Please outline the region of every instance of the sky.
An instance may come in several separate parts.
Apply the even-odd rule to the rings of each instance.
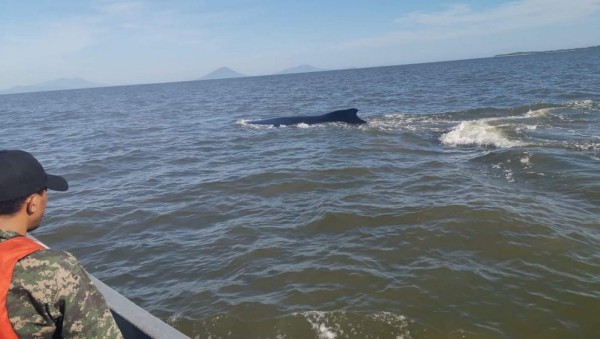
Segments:
[[[376,0],[175,0],[171,1],[63,0],[0,0],[0,90],[18,86],[32,85],[60,78],[80,78],[103,85],[119,85],[197,80],[219,67],[226,66],[246,75],[267,75],[303,64],[309,64],[322,69],[339,69],[394,65],[486,57],[504,53],[575,48],[600,45],[600,0],[460,0],[452,1],[430,0],[410,1]]]

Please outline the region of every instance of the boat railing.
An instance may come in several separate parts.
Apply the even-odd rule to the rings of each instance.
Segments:
[[[136,338],[142,339],[149,338],[153,338],[160,339],[164,338],[171,339],[177,339],[190,338],[158,318],[154,316],[102,282],[92,275],[88,273],[92,281],[103,295],[125,339]],[[30,235],[27,236],[48,248],[49,247]]]

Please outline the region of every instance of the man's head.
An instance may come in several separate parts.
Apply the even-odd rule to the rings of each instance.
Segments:
[[[29,231],[37,228],[45,210],[47,199],[47,189],[59,191],[65,191],[69,188],[67,182],[63,177],[47,174],[39,162],[29,153],[18,150],[0,150],[0,216],[9,226],[23,228]],[[7,226],[0,223],[0,227]]]

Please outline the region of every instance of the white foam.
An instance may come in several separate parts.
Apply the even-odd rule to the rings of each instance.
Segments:
[[[319,328],[318,335],[319,338],[328,339],[334,339],[338,336],[335,333],[325,326],[325,324],[321,324]]]
[[[288,127],[305,128],[316,128],[325,126],[327,124],[316,124],[310,125],[305,123],[301,123],[288,125],[282,124],[277,126],[269,124],[253,124],[252,121],[254,120],[244,119],[238,119],[235,123],[244,127],[255,129],[263,129],[284,128]]]
[[[235,122],[235,123],[244,127],[256,129],[271,128],[275,127],[272,125],[262,125],[252,124],[251,121],[253,120],[244,119],[240,119]]]
[[[369,126],[376,129],[384,131],[411,130],[416,130],[411,128],[407,117],[403,115],[399,114],[389,114],[379,118],[374,118],[369,121]]]
[[[334,339],[339,336],[343,337],[347,337],[350,332],[353,336],[366,335],[361,327],[365,325],[360,322],[348,322],[349,318],[344,310],[327,312],[319,311],[311,311],[299,313],[294,313],[294,315],[303,317],[309,322],[318,339]],[[389,333],[399,339],[410,338],[410,333],[408,329],[411,321],[404,316],[391,313],[392,312],[380,312],[367,315],[363,321],[373,321],[377,323],[385,324],[393,328],[393,332]]]
[[[529,110],[528,113],[525,114],[524,118],[541,118],[549,116],[550,110],[549,108],[545,108],[543,109],[533,110]],[[512,117],[515,118],[519,118],[517,117]]]
[[[567,147],[575,149],[581,151],[600,151],[600,143],[591,141],[587,141],[589,142],[585,142],[573,143],[571,144],[567,143]]]
[[[394,113],[396,114],[387,114],[382,117],[370,119],[368,123],[368,127],[384,131],[420,131],[424,130],[437,131],[443,131],[447,122],[439,119],[434,116],[423,115],[417,116],[406,114]]]
[[[303,313],[302,314],[305,318],[311,325],[313,329],[316,333],[319,339],[334,339],[338,336],[335,332],[336,329],[328,327],[326,324],[326,317],[327,313],[318,311],[312,311]],[[337,326],[339,330],[339,323]]]
[[[491,121],[495,121],[497,119],[481,119],[483,120],[469,121],[462,122],[451,131],[442,135],[439,140],[444,144],[449,146],[468,145],[493,146],[504,148],[508,148],[522,146],[522,142],[515,140],[511,140],[503,134],[499,126],[495,126],[490,124]]]
[[[529,130],[536,130],[539,126],[530,124],[526,125],[521,123],[520,120],[531,119],[541,119],[547,117],[551,111],[550,107],[545,109],[531,110],[524,115],[493,118],[487,118],[471,121],[463,121],[449,132],[442,135],[439,140],[444,144],[449,146],[468,145],[491,146],[506,148],[518,147],[526,145],[522,140],[512,140],[502,132],[502,128],[507,127],[514,129],[514,131],[519,132],[524,129]]]
[[[516,181],[514,179],[512,170],[508,169],[505,169],[504,172],[505,176],[507,181],[512,183],[512,182]]]
[[[578,108],[589,109],[594,107],[595,103],[593,100],[582,100],[578,101],[572,102],[571,101],[570,106],[574,108]]]

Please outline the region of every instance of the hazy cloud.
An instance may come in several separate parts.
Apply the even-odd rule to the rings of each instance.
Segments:
[[[89,28],[88,24],[77,21],[67,21],[65,22],[57,22],[46,25],[40,29],[32,32],[20,32],[0,35],[0,39],[3,49],[0,59],[13,61],[18,60],[22,63],[28,63],[32,60],[47,60],[77,52],[88,46],[92,43],[94,34]]]
[[[600,0],[521,0],[484,7],[456,3],[435,11],[414,11],[394,18],[393,13],[374,13],[370,19],[339,29],[339,25],[328,16],[313,15],[315,10],[336,10],[332,5],[323,3],[291,14],[296,7],[288,4],[257,2],[230,2],[178,1],[174,2],[98,0],[71,10],[47,9],[34,18],[28,14],[27,7],[15,7],[20,15],[0,14],[0,88],[46,81],[60,77],[82,77],[95,82],[111,84],[189,80],[197,78],[220,66],[229,66],[245,74],[266,74],[304,63],[310,63],[323,68],[357,67],[432,61],[482,56],[515,48],[533,48],[585,44],[595,41],[599,24],[593,20],[600,12]],[[401,11],[404,5],[392,6]],[[359,7],[369,5],[361,1]]]
[[[549,24],[566,23],[572,22],[597,15],[600,10],[600,0],[573,0],[569,1],[557,0],[521,0],[482,10],[476,10],[465,4],[458,4],[450,5],[446,10],[434,12],[417,11],[405,15],[395,20],[401,28],[374,36],[355,39],[339,43],[333,46],[334,49],[349,49],[370,48],[422,42],[440,41],[471,36],[479,36],[499,32],[544,26]]]
[[[114,2],[103,5],[99,8],[99,12],[110,15],[120,15],[133,13],[140,10],[143,5],[141,2]]]
[[[600,1],[594,0],[572,0],[568,1],[558,0],[523,0],[501,5],[495,8],[477,11],[464,4],[457,4],[450,6],[446,11],[428,13],[424,12],[414,12],[395,20],[400,24],[417,27],[458,28],[462,27],[481,28],[485,30],[498,29],[514,29],[520,27],[530,27],[565,22],[571,22],[575,20],[591,16],[600,10]]]

